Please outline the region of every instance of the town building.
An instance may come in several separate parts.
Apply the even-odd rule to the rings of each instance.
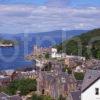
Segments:
[[[51,48],[46,48],[37,46],[36,44],[33,49],[35,49],[33,51],[33,55],[41,55],[46,53],[50,53],[51,52]]]
[[[66,97],[68,94],[69,93],[72,91],[75,91],[76,87],[76,83],[75,85],[76,81],[72,78],[74,77],[68,75],[67,73],[61,72],[56,72],[55,74],[55,71],[51,72],[46,72],[40,71],[38,72],[37,85],[37,93],[40,94],[49,95],[53,98],[55,99],[59,98],[60,94],[61,95],[64,97]]]
[[[37,71],[34,70],[30,71],[15,71],[12,76],[12,80],[25,79],[29,79],[27,78],[31,79],[35,79],[37,77],[36,72]]]
[[[83,81],[82,87],[81,100],[100,100],[100,70],[87,70],[86,74]]]
[[[87,67],[85,68],[92,69],[96,69],[100,68],[100,60],[94,59],[89,59],[88,61],[87,59],[84,65]]]
[[[76,91],[69,93],[69,94],[67,98],[67,100],[81,100],[81,91]]]
[[[12,74],[16,71],[12,69],[13,70],[5,70],[5,75],[8,76],[12,76]]]
[[[9,84],[11,81],[11,77],[2,75],[0,75],[0,86],[5,86],[9,85]]]
[[[5,86],[9,85],[12,80],[12,75],[14,72],[14,70],[2,70],[4,71],[0,71],[0,86]]]
[[[67,65],[69,67],[75,67],[79,65],[83,65],[81,64],[85,62],[85,57],[78,56],[74,56],[70,55],[72,56],[66,55],[65,61],[65,65]]]
[[[64,53],[58,53],[57,49],[56,48],[52,48],[51,51],[51,58],[65,58],[66,56],[66,54]]]
[[[83,70],[82,66],[77,66],[74,71],[75,72],[80,73],[84,73],[84,68]]]
[[[36,63],[36,67],[41,68],[41,70],[44,66],[44,65],[48,63],[48,61],[46,60],[41,60],[43,59],[39,60],[35,59]]]

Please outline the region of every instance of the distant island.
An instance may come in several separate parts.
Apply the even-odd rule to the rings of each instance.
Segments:
[[[16,45],[18,43],[16,41],[10,40],[0,40],[0,47],[12,47]]]

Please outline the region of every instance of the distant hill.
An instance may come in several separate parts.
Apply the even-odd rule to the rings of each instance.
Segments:
[[[74,37],[61,43],[62,44],[56,45],[56,46],[59,52],[63,52],[61,51],[65,52],[70,55],[72,54],[73,55],[79,55],[79,54],[79,50],[80,52],[82,48],[82,53],[80,53],[81,54],[83,55],[81,56],[87,56],[85,57],[90,58],[92,55],[93,58],[97,58],[100,59],[100,29],[95,29],[90,31],[89,31],[82,34]],[[79,44],[79,48],[78,46]]]
[[[60,30],[56,30],[54,31],[47,32],[33,33],[27,33],[27,36],[25,33],[13,34],[6,34],[8,33],[2,34],[1,32],[0,37],[2,39],[13,40],[22,41],[20,42],[26,41],[26,39],[27,37],[29,41],[30,39],[31,45],[33,45],[37,43],[37,42],[41,41],[44,42],[40,45],[45,46],[46,46],[46,47],[51,45],[51,44],[47,42],[51,42],[54,43],[52,42],[56,43],[52,45],[58,44],[65,40],[74,37],[72,36],[80,35],[82,33],[88,31],[86,30],[74,30],[64,31]],[[65,35],[63,39],[62,38],[63,35]],[[45,40],[47,41],[44,41]]]
[[[43,32],[37,33],[26,33],[27,34],[29,35],[27,36],[59,36],[63,34],[68,34],[68,35],[73,36],[78,35],[84,32],[87,32],[87,30],[70,30],[66,31],[63,33],[63,31],[61,30],[56,30],[54,31]],[[0,38],[9,38],[18,37],[22,37],[25,33],[22,33],[15,34],[13,33],[14,34],[6,33],[0,33]]]

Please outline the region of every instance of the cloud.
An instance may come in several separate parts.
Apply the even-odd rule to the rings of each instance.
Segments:
[[[56,7],[40,6],[16,5],[1,5],[0,8],[0,33],[26,33],[33,32],[31,33],[40,32],[56,30],[66,29],[66,30],[83,29],[90,29],[100,27],[100,12],[100,8],[89,7],[82,9],[84,8],[78,8],[60,7]],[[99,17],[97,17],[98,15]]]

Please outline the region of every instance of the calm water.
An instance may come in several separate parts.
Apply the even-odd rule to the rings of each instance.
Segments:
[[[24,38],[20,36],[12,38],[11,39],[19,41],[19,44],[14,47],[0,47],[0,70],[10,69],[14,69],[26,67],[33,67],[35,65],[35,61],[34,60],[32,61],[27,61],[25,58],[25,56],[31,53],[33,49],[33,47],[36,43],[37,44],[43,47],[47,47],[52,45],[54,44],[49,43],[52,41],[50,40],[48,41],[47,35],[46,37],[42,35],[37,35],[39,36],[33,36],[32,38],[32,36]],[[53,38],[52,36],[52,38],[55,42],[56,43],[62,42],[61,41],[61,35],[59,39],[59,37],[55,37]],[[43,41],[39,41],[43,39],[44,39]]]
[[[26,67],[30,67],[34,66],[35,62],[36,61],[28,61],[23,58],[26,56],[26,55],[31,53],[33,49],[33,46],[36,44],[43,47],[46,47],[61,43],[65,39],[71,38],[71,37],[79,34],[83,31],[71,31],[67,32],[67,35],[63,37],[65,38],[63,40],[62,37],[61,31],[53,31],[55,32],[51,32],[36,34],[29,34],[28,36],[26,35],[20,34],[14,35],[8,34],[10,35],[5,34],[7,35],[3,34],[0,34],[0,38],[14,40],[16,40],[20,43],[14,47],[7,47],[9,48],[5,47],[7,48],[0,47],[0,70],[9,69],[14,69]]]
[[[0,47],[0,70],[7,69],[13,69],[25,67],[32,67],[34,65],[34,61],[29,61],[25,60],[25,55],[27,54],[24,54],[25,50],[24,52],[24,48],[22,44],[20,45],[18,45],[17,48],[19,48],[19,50],[16,50],[16,47],[8,47],[4,48],[5,47]],[[30,51],[32,51],[32,48],[30,48]]]

